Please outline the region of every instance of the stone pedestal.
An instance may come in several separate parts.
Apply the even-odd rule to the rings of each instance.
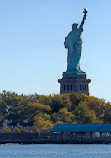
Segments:
[[[91,80],[86,78],[86,73],[82,73],[74,74],[63,73],[63,77],[62,79],[58,79],[58,81],[60,84],[60,94],[69,93],[73,92],[73,91],[80,94],[85,93],[85,94],[89,94],[89,84],[91,81]]]

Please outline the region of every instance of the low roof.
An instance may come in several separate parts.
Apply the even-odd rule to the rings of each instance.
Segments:
[[[110,132],[111,130],[111,124],[58,124],[53,127],[55,128],[52,128],[50,132]]]

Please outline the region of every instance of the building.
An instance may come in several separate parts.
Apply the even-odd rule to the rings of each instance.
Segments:
[[[54,126],[53,130],[52,128],[50,132],[56,133],[69,134],[71,133],[72,135],[76,136],[80,135],[78,136],[94,136],[98,137],[103,136],[111,136],[111,124],[56,124],[58,125]]]

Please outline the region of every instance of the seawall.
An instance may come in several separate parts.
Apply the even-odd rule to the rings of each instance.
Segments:
[[[111,144],[111,137],[73,137],[71,138],[72,137],[67,138],[63,137],[57,137],[52,134],[44,134],[40,135],[37,133],[0,133],[0,144],[12,143],[25,144]]]

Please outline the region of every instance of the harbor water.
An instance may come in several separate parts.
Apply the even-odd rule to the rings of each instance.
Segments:
[[[111,158],[111,145],[87,145],[81,144],[83,145],[77,144],[79,145],[71,144],[73,145],[65,144],[61,145],[57,144],[42,144],[26,145],[10,144],[6,144],[4,145],[0,145],[0,158]]]

